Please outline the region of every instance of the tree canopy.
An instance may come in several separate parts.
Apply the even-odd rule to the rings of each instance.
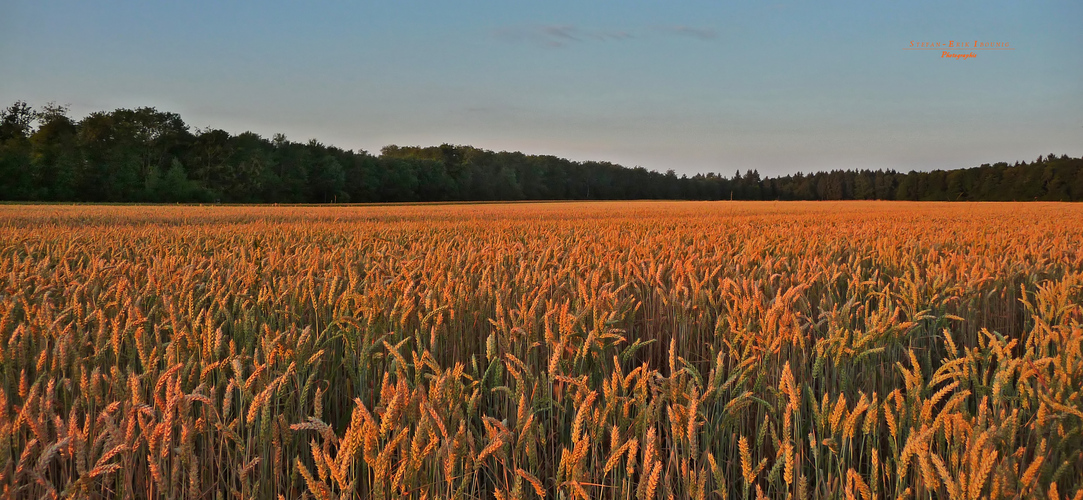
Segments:
[[[36,110],[21,100],[0,111],[0,201],[301,203],[520,200],[651,199],[740,200],[842,200],[849,199],[977,201],[1042,200],[1083,201],[1083,159],[1051,154],[1026,162],[986,164],[971,168],[902,173],[889,170],[841,170],[763,178],[754,170],[727,177],[714,173],[681,176],[597,161],[578,162],[552,156],[492,151],[466,146],[444,144],[432,147],[386,145],[378,155],[328,146],[314,140],[304,143],[292,142],[279,133],[269,139],[250,132],[234,135],[219,129],[191,129],[178,114],[147,107],[92,113],[79,121],[70,117],[67,107],[50,104]]]

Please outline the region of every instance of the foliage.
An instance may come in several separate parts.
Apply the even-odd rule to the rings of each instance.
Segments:
[[[378,156],[326,146],[318,142],[294,143],[279,134],[269,140],[248,131],[235,136],[219,129],[191,130],[178,115],[147,108],[93,113],[77,122],[68,117],[66,107],[49,104],[37,112],[21,101],[0,112],[0,200],[142,202],[323,203],[494,200],[683,199],[710,200],[831,200],[852,199],[973,201],[978,200],[1083,200],[1083,159],[1048,156],[1031,163],[999,164],[946,172],[834,171],[762,179],[758,171],[737,172],[731,179],[715,173],[687,177],[602,162],[584,162],[512,152],[493,152],[467,146],[410,147],[386,146]]]

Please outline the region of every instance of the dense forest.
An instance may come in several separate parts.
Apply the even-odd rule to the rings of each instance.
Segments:
[[[218,129],[191,129],[178,114],[145,108],[95,112],[78,121],[70,117],[66,107],[50,104],[36,110],[20,100],[0,112],[0,201],[302,203],[436,201],[469,200],[634,199],[834,200],[847,199],[945,200],[1083,200],[1083,159],[1050,154],[1030,162],[1003,163],[946,171],[900,173],[889,170],[834,171],[763,178],[754,170],[727,177],[716,173],[682,176],[596,161],[578,162],[551,156],[489,151],[467,146],[406,147],[386,146],[379,155],[339,149],[312,140],[306,143],[291,142],[279,133],[269,140],[251,132],[234,135]]]

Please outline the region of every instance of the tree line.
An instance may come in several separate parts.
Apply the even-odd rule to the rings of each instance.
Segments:
[[[849,199],[1006,201],[1011,200],[1083,200],[1083,159],[1050,154],[1028,162],[986,164],[971,168],[902,173],[889,170],[841,170],[763,178],[755,169],[728,177],[714,173],[689,176],[597,161],[577,162],[553,156],[494,151],[448,144],[431,147],[386,146],[378,155],[332,147],[311,139],[306,143],[292,142],[279,133],[269,139],[251,132],[234,135],[219,129],[192,129],[176,114],[147,107],[92,113],[77,121],[66,107],[50,103],[36,110],[20,100],[0,112],[0,201],[146,202],[313,203],[516,200],[659,199],[732,200],[845,200]]]

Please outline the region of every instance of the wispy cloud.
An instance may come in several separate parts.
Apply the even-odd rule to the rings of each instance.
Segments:
[[[657,32],[668,35],[683,36],[705,40],[715,39],[718,35],[715,29],[707,27],[698,27],[681,25],[675,26],[667,26],[656,28]]]
[[[666,26],[635,30],[590,29],[572,25],[535,25],[533,26],[514,26],[497,29],[494,33],[495,38],[508,42],[533,44],[553,48],[558,48],[580,43],[595,42],[621,41],[659,36],[679,36],[707,40],[716,38],[717,34],[713,28],[686,26]]]

